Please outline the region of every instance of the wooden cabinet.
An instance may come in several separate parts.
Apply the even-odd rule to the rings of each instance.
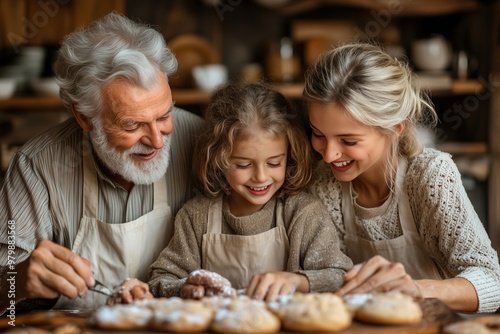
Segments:
[[[97,0],[2,0],[0,3],[0,47],[7,48],[12,48],[15,53],[19,46],[26,44],[29,45],[43,45],[58,44],[63,37],[69,33],[112,11],[124,12],[125,6],[124,0],[107,0],[103,1]]]

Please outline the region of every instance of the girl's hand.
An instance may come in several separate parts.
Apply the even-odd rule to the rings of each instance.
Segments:
[[[206,296],[220,295],[225,296],[232,296],[236,294],[235,290],[231,286],[230,281],[217,273],[202,269],[193,271],[187,278],[186,281],[180,290],[180,294],[181,298],[190,299],[200,299]]]
[[[377,255],[367,261],[354,266],[348,271],[344,277],[344,285],[336,292],[341,296],[348,294],[361,293],[368,293],[385,292],[395,290],[416,297],[422,297],[422,294],[417,284],[406,272],[404,266],[400,263],[391,262],[381,256]]]
[[[153,298],[152,294],[150,293],[148,284],[145,283],[137,279],[127,279],[118,286],[114,291],[114,295],[111,297],[109,297],[106,303],[107,305],[122,304],[129,304],[136,300],[151,299]]]
[[[309,292],[309,281],[305,275],[287,272],[270,272],[265,274],[254,275],[251,280],[246,292],[247,296],[254,299],[269,301],[274,301],[279,295],[292,294],[296,291],[303,292]]]
[[[186,283],[184,283],[180,290],[180,297],[184,299],[200,299],[204,297],[205,295],[205,287],[202,285],[198,285]]]

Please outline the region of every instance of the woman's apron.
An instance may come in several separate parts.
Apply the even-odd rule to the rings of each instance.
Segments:
[[[399,217],[403,234],[396,238],[388,240],[376,241],[370,241],[357,236],[356,229],[356,217],[354,211],[353,198],[351,194],[352,182],[342,182],[342,211],[346,232],[344,240],[346,247],[347,255],[352,259],[354,264],[363,262],[378,254],[392,262],[399,262],[403,264],[407,273],[414,279],[442,279],[434,262],[426,251],[416,228],[409,203],[408,195],[404,183],[404,176],[406,173],[407,163],[407,159],[401,159],[399,165],[396,178],[396,189],[400,189],[398,204]]]
[[[84,158],[84,177],[83,214],[73,246],[72,251],[89,260],[95,278],[111,287],[119,285],[127,278],[137,278],[147,283],[148,268],[157,258],[160,253],[166,246],[172,235],[172,213],[167,201],[166,179],[162,178],[154,184],[154,205],[152,211],[130,222],[119,224],[108,224],[97,219],[98,215],[98,184],[95,164],[89,153]],[[89,290],[87,297],[73,300],[61,296],[54,308],[89,309],[94,309],[101,305],[105,304],[107,297]]]
[[[283,220],[283,203],[278,198],[275,210],[276,222],[276,227],[268,231],[255,235],[244,236],[238,235],[221,234],[222,228],[222,201],[223,195],[211,200],[209,208],[207,232],[202,239],[202,268],[219,274],[227,278],[231,283],[233,288],[240,289],[247,287],[253,275],[275,271],[286,271],[289,251],[289,242]]]

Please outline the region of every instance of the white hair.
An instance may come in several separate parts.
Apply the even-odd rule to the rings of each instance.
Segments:
[[[102,94],[103,88],[117,78],[123,78],[142,88],[147,89],[155,86],[158,81],[158,73],[162,72],[166,77],[177,70],[177,61],[175,57],[167,46],[163,37],[159,32],[148,26],[137,23],[120,14],[112,13],[92,23],[88,27],[70,34],[63,41],[60,49],[58,58],[54,66],[57,81],[60,87],[60,96],[65,106],[69,109],[72,103],[76,103],[80,112],[91,119],[102,111]]]

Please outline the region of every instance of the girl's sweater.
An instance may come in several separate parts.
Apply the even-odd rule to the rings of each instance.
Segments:
[[[298,195],[289,197],[284,200],[284,224],[289,241],[289,255],[286,271],[304,274],[308,278],[310,285],[310,290],[318,292],[335,291],[342,285],[344,273],[352,267],[352,261],[340,250],[335,228],[328,213],[320,201],[307,193],[302,193]],[[199,196],[186,203],[176,216],[174,236],[168,246],[151,266],[149,272],[150,279],[149,284],[153,295],[157,297],[179,296],[180,289],[188,275],[193,271],[201,268],[202,259],[201,249],[202,236],[207,232],[207,223],[210,198]],[[275,209],[277,199],[273,198],[259,211],[251,215],[242,217],[236,217],[230,213],[226,197],[223,201],[223,216],[222,233],[226,234],[247,235],[253,235],[265,232],[276,226]]]

